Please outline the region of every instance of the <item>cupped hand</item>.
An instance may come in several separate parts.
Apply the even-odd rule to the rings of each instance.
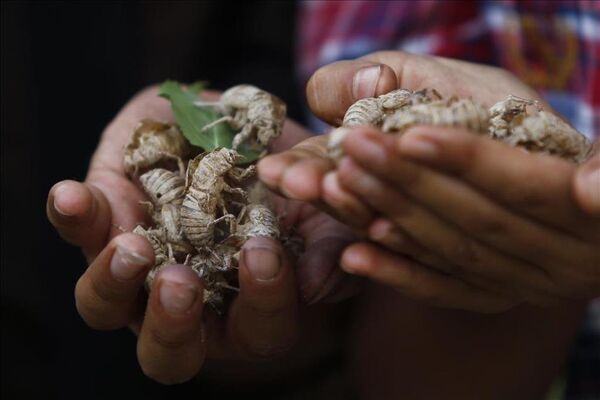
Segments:
[[[259,175],[271,188],[292,198],[311,202],[360,230],[375,243],[363,242],[349,247],[343,255],[342,264],[346,270],[391,285],[407,296],[440,306],[487,312],[504,311],[524,301],[540,304],[554,304],[581,288],[587,297],[594,291],[596,276],[591,268],[598,256],[589,250],[595,242],[592,234],[584,245],[571,238],[559,236],[541,246],[537,240],[549,239],[538,231],[519,231],[523,224],[514,227],[521,234],[509,240],[520,251],[496,257],[474,245],[484,240],[479,237],[481,230],[494,230],[498,220],[507,225],[506,210],[489,207],[482,211],[468,202],[464,192],[453,193],[454,186],[446,189],[454,195],[453,209],[444,203],[446,199],[435,186],[429,185],[428,202],[436,201],[437,210],[431,210],[432,205],[412,198],[419,185],[411,186],[409,177],[426,175],[413,171],[421,170],[391,137],[357,127],[356,132],[347,135],[344,146],[347,156],[336,171],[325,152],[326,137],[299,144],[292,150],[266,158],[259,165]],[[537,94],[509,73],[501,69],[435,57],[412,55],[400,52],[380,52],[352,61],[343,61],[323,67],[313,75],[307,87],[307,97],[314,114],[333,124],[339,124],[348,106],[360,98],[379,95],[400,87],[416,90],[427,87],[434,88],[444,96],[453,95],[472,98],[485,105],[490,105],[510,94],[540,100]],[[494,157],[499,172],[512,164],[511,157],[548,161],[551,165],[526,164],[531,170],[526,176],[532,182],[545,182],[549,179],[535,180],[538,174],[552,175],[542,168],[558,168],[557,175],[563,177],[561,193],[570,198],[574,166],[550,157],[526,155],[521,151],[472,135],[468,138],[502,148],[504,158]],[[570,253],[580,255],[582,270],[576,273],[563,264],[564,276],[556,275],[551,278],[532,267],[527,259],[521,259],[523,253],[533,254],[558,245],[571,249],[560,259],[563,263]],[[523,185],[508,178],[501,182],[483,176],[480,180],[497,183],[496,192],[509,191],[517,196]],[[567,202],[562,201],[545,216],[565,220]],[[432,211],[452,213],[455,219],[447,222]],[[470,211],[473,227],[456,220],[456,215],[466,218]],[[568,206],[572,214],[582,213],[571,200]],[[551,259],[555,251],[543,256],[556,267],[559,259]],[[586,203],[584,195],[580,203],[591,210],[594,203]],[[477,220],[472,214],[484,212],[484,219]],[[447,131],[444,137],[448,140],[455,139]],[[591,233],[589,222],[582,230]],[[565,178],[566,170],[571,170],[570,180]],[[466,239],[477,235],[475,242]],[[491,200],[499,200],[495,192]],[[471,153],[462,152],[463,159]],[[412,137],[406,133],[405,141]]]
[[[397,138],[374,130],[358,128],[343,145],[347,156],[340,164],[337,174],[342,186],[381,216],[369,228],[370,238],[379,242],[386,235],[378,231],[380,225],[392,225],[407,233],[407,240],[417,241],[429,254],[447,262],[431,265],[445,274],[486,290],[538,305],[550,305],[565,301],[589,300],[600,294],[600,218],[585,212],[578,204],[573,189],[579,169],[590,168],[585,165],[579,167],[556,157],[528,153],[501,143],[460,130],[431,127],[418,127]],[[357,273],[382,280],[386,271],[374,263],[356,262],[355,249],[350,248],[345,255],[344,264]],[[388,276],[402,276],[400,261],[394,273]],[[398,278],[397,285],[401,287],[412,282]],[[588,182],[588,189],[593,191],[594,182]]]
[[[264,238],[253,238],[244,245],[239,268],[240,291],[224,319],[212,318],[203,307],[202,281],[187,267],[176,265],[165,268],[155,280],[151,293],[147,296],[144,289],[144,277],[154,264],[154,255],[149,243],[142,237],[129,232],[147,218],[139,202],[146,199],[141,190],[127,178],[123,166],[123,150],[138,121],[144,119],[173,120],[168,102],[158,97],[156,88],[151,88],[137,95],[107,127],[93,156],[85,182],[65,181],[56,184],[49,192],[46,213],[60,235],[68,242],[81,248],[89,265],[77,283],[75,294],[77,309],[87,324],[96,329],[116,329],[128,326],[138,334],[138,361],[147,375],[163,383],[176,383],[190,379],[198,372],[206,359],[261,359],[278,356],[294,347],[300,327],[298,286],[306,302],[315,302],[328,296],[334,300],[354,291],[353,276],[346,285],[342,278],[344,274],[338,267],[339,255],[350,238],[350,232],[335,220],[308,207],[279,200],[279,206],[284,209],[287,223],[294,226],[305,240],[305,250],[298,260],[290,260],[280,243]],[[289,120],[282,136],[274,145],[275,150],[286,148],[310,135]],[[333,288],[341,290],[331,297]],[[293,266],[298,263],[298,272]]]

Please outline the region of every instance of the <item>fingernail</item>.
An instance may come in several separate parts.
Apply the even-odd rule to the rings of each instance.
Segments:
[[[381,65],[374,65],[372,66],[364,67],[355,73],[353,80],[352,94],[353,94],[355,100],[374,96],[381,73],[382,67]]]
[[[142,272],[149,263],[148,259],[133,251],[127,249],[120,245],[116,245],[116,249],[111,261],[110,268],[112,274],[115,279],[124,281],[133,279]]]
[[[250,273],[255,280],[260,281],[268,281],[274,279],[278,274],[281,268],[281,261],[279,256],[275,250],[267,247],[252,247],[245,250],[243,255],[245,263]]]
[[[65,188],[64,184],[60,184],[54,191],[53,195],[54,197],[53,201],[53,205],[56,211],[60,214],[67,217],[72,216],[73,216],[73,213],[70,213],[60,207],[60,197],[66,195],[65,191],[66,187]]]
[[[432,142],[423,136],[417,135],[412,135],[408,134],[401,137],[399,143],[399,149],[401,153],[418,159],[435,159],[439,154],[437,146]]]
[[[160,301],[164,309],[170,314],[174,316],[180,316],[189,312],[197,298],[198,292],[194,286],[194,285],[187,284],[171,281],[165,279],[161,281],[159,297],[160,297]]]
[[[383,219],[378,219],[373,222],[369,228],[369,236],[372,240],[376,241],[380,241],[386,238],[391,233],[393,225],[390,221]]]

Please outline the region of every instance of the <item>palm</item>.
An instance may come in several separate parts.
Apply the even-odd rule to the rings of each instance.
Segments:
[[[304,241],[304,249],[293,262],[295,264],[299,290],[305,302],[314,303],[321,300],[338,301],[354,293],[357,288],[357,279],[343,272],[339,267],[339,258],[344,248],[356,238],[350,229],[327,214],[308,204],[283,198],[275,195],[275,204],[279,215],[282,215],[281,224],[284,235],[298,234]]]

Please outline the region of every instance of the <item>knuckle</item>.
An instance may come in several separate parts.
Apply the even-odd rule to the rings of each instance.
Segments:
[[[129,322],[129,318],[130,312],[133,312],[132,308],[132,304],[118,304],[106,297],[101,297],[96,289],[95,290],[87,277],[83,276],[77,283],[75,289],[75,303],[77,311],[86,324],[91,328],[97,330],[110,330],[119,329],[126,326]]]
[[[479,247],[473,240],[466,238],[459,238],[446,247],[444,251],[448,258],[454,262],[463,266],[467,266],[470,268],[476,268],[480,266],[482,262],[482,258]]]
[[[473,232],[482,235],[494,235],[501,234],[506,232],[506,224],[505,220],[501,219],[498,213],[491,210],[481,211],[474,213],[468,221],[468,226],[470,226]]]
[[[513,205],[524,208],[533,209],[539,209],[546,205],[547,201],[545,195],[546,191],[541,187],[539,187],[539,178],[535,179],[530,179],[524,178],[524,181],[527,182],[527,186],[519,185],[515,185],[513,186],[509,185],[505,187],[507,200]]]
[[[395,178],[402,182],[403,185],[406,185],[406,188],[414,191],[418,191],[420,186],[423,182],[424,174],[423,169],[415,165],[406,164],[399,173],[395,174]]]
[[[272,295],[267,297],[258,298],[251,302],[253,303],[248,302],[246,306],[248,310],[248,313],[259,319],[267,321],[272,320],[277,320],[287,313],[292,307],[288,299],[276,298]]]
[[[453,173],[459,177],[463,177],[472,172],[472,171],[479,162],[478,157],[480,153],[479,148],[481,142],[475,139],[478,137],[469,137],[474,135],[462,136],[463,142],[460,146],[453,146],[453,148],[445,142],[440,145],[441,158],[446,158]]]
[[[160,347],[169,351],[175,351],[179,350],[183,348],[187,345],[189,338],[185,335],[172,335],[157,329],[150,329],[150,339],[154,342]]]
[[[121,286],[108,281],[102,278],[97,277],[89,279],[90,290],[99,302],[106,304],[117,304],[122,303],[132,298],[134,294],[137,294],[137,290],[133,291],[128,287],[121,287]]]
[[[414,300],[416,300],[431,305],[438,305],[442,304],[441,291],[439,286],[434,284],[427,280],[425,275],[413,267],[407,268],[402,280],[402,286],[397,289]]]

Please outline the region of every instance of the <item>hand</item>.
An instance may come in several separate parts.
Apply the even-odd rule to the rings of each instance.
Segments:
[[[441,306],[488,312],[503,311],[522,301],[521,293],[508,292],[496,283],[485,278],[457,271],[456,265],[414,240],[397,225],[388,220],[373,217],[379,210],[369,206],[364,192],[362,198],[343,186],[331,163],[326,163],[325,150],[296,153],[295,150],[265,159],[259,165],[259,174],[271,187],[294,198],[323,205],[344,221],[363,230],[371,239],[391,249],[393,253],[368,243],[360,243],[348,248],[343,255],[342,263],[346,270],[361,274],[394,286],[407,296]],[[353,61],[344,61],[321,68],[311,79],[307,88],[307,97],[314,112],[323,119],[332,123],[339,123],[347,107],[359,98],[381,94],[401,86],[415,90],[425,87],[434,87],[444,95],[454,94],[471,97],[485,104],[489,105],[509,94],[515,94],[528,98],[537,98],[536,94],[507,72],[499,69],[435,57],[415,56],[399,52],[381,52]],[[355,175],[348,173],[346,177],[348,186],[359,183]],[[313,178],[298,182],[286,176],[301,176]],[[374,70],[379,73],[375,76],[364,72]],[[349,143],[354,139],[351,134],[345,141]],[[353,164],[345,160],[346,169]],[[454,270],[453,277],[447,274]]]
[[[571,195],[577,166],[555,157],[531,154],[465,131],[430,127],[418,127],[399,137],[386,135],[374,130],[358,129],[343,143],[348,157],[341,162],[337,174],[342,186],[378,212],[390,223],[399,227],[429,252],[447,261],[444,273],[480,287],[535,304],[553,304],[565,300],[587,300],[600,294],[600,218],[584,213]],[[364,275],[385,280],[380,274],[389,274],[388,280],[398,279],[397,285],[403,284],[401,271],[397,268],[394,272],[368,265],[350,263],[349,267]],[[377,239],[376,226],[371,225],[371,239]]]
[[[245,243],[239,267],[240,293],[233,303],[225,320],[212,319],[203,311],[202,283],[194,273],[182,266],[169,266],[159,274],[148,300],[143,289],[144,277],[154,262],[153,252],[148,242],[140,236],[120,231],[130,231],[147,217],[138,203],[146,197],[125,175],[123,167],[123,149],[137,122],[144,118],[171,120],[172,116],[167,102],[157,96],[157,89],[149,89],[134,98],[105,130],[93,159],[85,182],[64,181],[57,184],[50,190],[47,206],[48,217],[64,240],[81,248],[90,265],[78,281],[75,293],[78,311],[87,324],[96,329],[114,329],[129,326],[138,334],[138,361],[147,375],[163,383],[174,383],[188,380],[196,374],[206,359],[252,359],[278,356],[293,346],[297,338],[301,319],[297,296],[295,274],[280,244],[263,238],[255,238]],[[316,301],[330,294],[332,287],[338,286],[342,273],[337,266],[339,254],[349,239],[349,232],[338,223],[305,207],[296,205],[286,218],[287,223],[297,225],[306,242],[306,250],[299,262],[300,287],[307,301]],[[288,121],[284,133],[274,148],[286,147],[309,135],[298,126]]]

